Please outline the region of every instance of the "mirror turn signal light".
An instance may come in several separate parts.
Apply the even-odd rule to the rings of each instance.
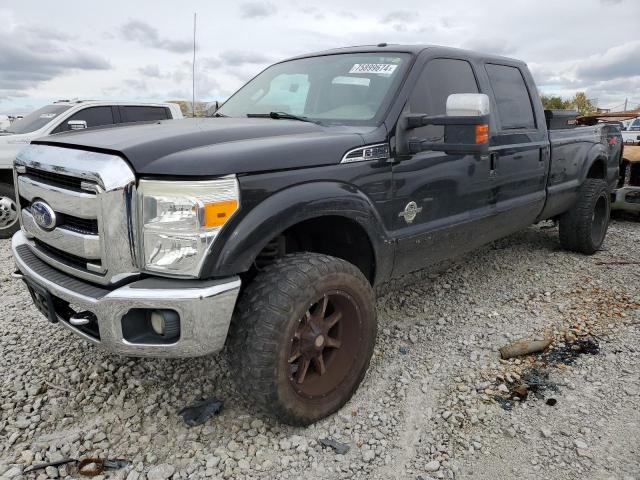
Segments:
[[[222,227],[226,222],[238,208],[238,200],[227,200],[214,203],[205,204],[204,209],[204,226],[208,228]]]
[[[488,143],[489,139],[489,124],[481,124],[476,126],[475,133],[475,144],[481,144]]]

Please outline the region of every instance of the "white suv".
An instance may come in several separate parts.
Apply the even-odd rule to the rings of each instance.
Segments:
[[[19,227],[16,201],[14,192],[12,171],[13,161],[19,151],[34,139],[53,134],[85,128],[115,126],[134,122],[155,121],[183,118],[179,105],[170,103],[147,103],[88,101],[59,101],[41,108],[0,130],[0,238],[10,238]]]

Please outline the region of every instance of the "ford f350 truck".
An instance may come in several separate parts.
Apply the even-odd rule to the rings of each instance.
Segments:
[[[264,411],[290,424],[307,425],[339,409],[351,396],[365,375],[376,340],[375,284],[460,254],[549,218],[559,221],[560,243],[567,250],[593,255],[604,242],[610,215],[610,194],[618,179],[620,132],[608,125],[551,130],[528,67],[521,61],[443,47],[384,45],[339,49],[293,58],[267,68],[239,90],[210,118],[61,134],[36,140],[17,157],[14,172],[22,229],[11,239],[17,277],[24,280],[35,304],[51,322],[61,324],[88,341],[121,355],[168,357],[199,356],[227,349],[239,388]]]

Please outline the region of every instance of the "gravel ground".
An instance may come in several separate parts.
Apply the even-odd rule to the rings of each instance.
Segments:
[[[621,262],[640,262],[640,223],[618,220],[612,223],[605,250],[590,258],[560,251],[555,227],[533,227],[469,255],[439,273],[420,272],[380,288],[378,306],[380,329],[372,366],[356,396],[338,413],[306,429],[289,427],[260,416],[234,392],[223,354],[192,360],[129,359],[111,355],[82,342],[61,327],[49,324],[37,313],[22,285],[11,280],[12,263],[8,240],[0,243],[0,302],[4,314],[0,320],[0,478],[20,478],[26,466],[69,457],[126,458],[132,466],[107,474],[108,478],[134,479],[195,478],[348,478],[395,479],[465,478],[482,479],[640,479],[640,266]],[[220,397],[225,403],[221,414],[199,427],[188,428],[176,412],[200,397]],[[555,338],[550,352],[508,361],[500,360],[498,348],[514,339],[545,336]],[[39,472],[36,478],[78,476],[72,465]],[[322,438],[332,438],[351,447],[345,455],[318,445]]]

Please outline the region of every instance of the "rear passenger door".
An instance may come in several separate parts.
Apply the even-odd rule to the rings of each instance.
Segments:
[[[531,93],[528,89],[523,73],[518,66],[486,63],[485,68],[494,101],[493,116],[495,123],[490,139],[490,154],[492,165],[492,179],[494,183],[493,198],[499,218],[499,227],[504,235],[527,226],[534,222],[544,206],[549,157],[548,138],[545,125],[539,125],[534,112]]]
[[[170,119],[172,118],[169,110],[167,107],[153,106],[145,106],[125,105],[119,107],[121,120],[120,118],[121,123],[128,123],[150,121],[156,121]]]

